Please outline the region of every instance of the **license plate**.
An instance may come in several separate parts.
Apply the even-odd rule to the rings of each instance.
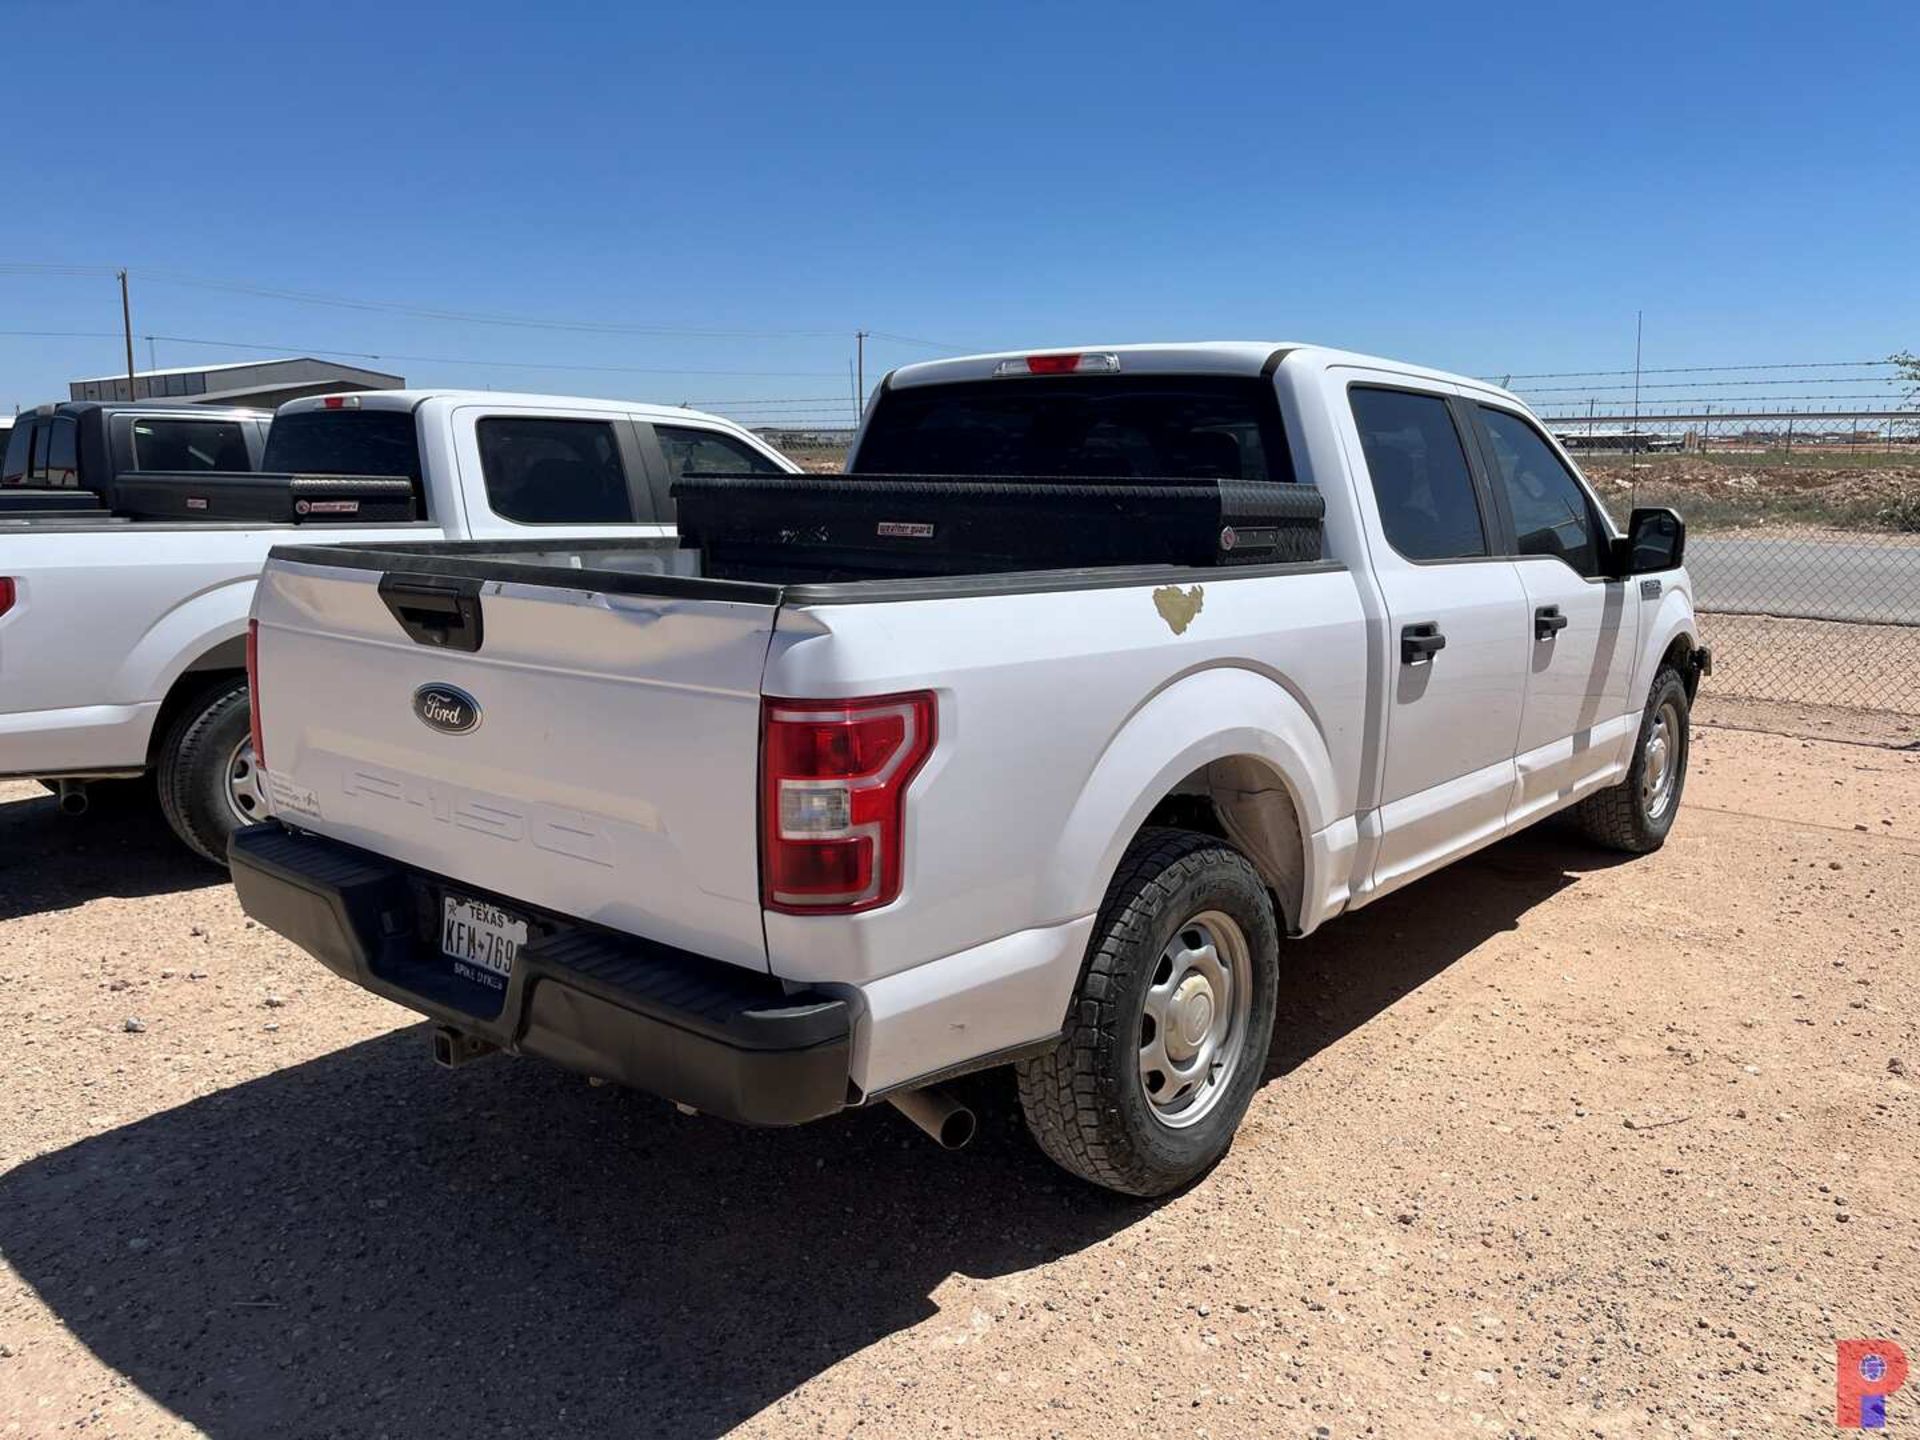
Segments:
[[[441,949],[457,975],[491,990],[504,991],[519,950],[527,943],[528,923],[486,902],[447,894],[443,902]]]

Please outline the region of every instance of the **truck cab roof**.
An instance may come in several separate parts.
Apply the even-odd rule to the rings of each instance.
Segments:
[[[999,378],[1023,373],[1024,362],[1035,359],[1060,361],[1075,355],[1082,357],[1081,373],[1258,375],[1282,364],[1320,368],[1354,366],[1409,375],[1497,395],[1521,409],[1525,403],[1509,392],[1477,378],[1350,351],[1300,342],[1241,340],[1174,343],[1145,343],[1004,351],[921,362],[895,369],[881,383],[891,389]],[[1057,369],[1035,368],[1029,373],[1076,373]]]
[[[271,416],[272,410],[257,407],[202,405],[166,400],[120,401],[70,400],[43,404],[11,418],[15,421],[31,417],[65,416],[75,418],[97,413],[196,418],[266,418]]]
[[[736,430],[743,428],[723,417],[685,407],[659,405],[623,399],[586,397],[449,387],[346,392],[297,398],[281,405],[276,413],[284,415],[328,409],[414,410],[432,400],[503,407],[561,411],[606,408],[664,423],[684,421]]]

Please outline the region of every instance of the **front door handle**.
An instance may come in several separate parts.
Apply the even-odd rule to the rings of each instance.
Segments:
[[[1534,612],[1534,631],[1536,641],[1550,641],[1561,630],[1567,627],[1569,622],[1557,605],[1547,605],[1536,608]]]
[[[1430,664],[1435,654],[1446,647],[1446,639],[1437,622],[1423,622],[1403,626],[1401,633],[1401,664],[1410,666]]]

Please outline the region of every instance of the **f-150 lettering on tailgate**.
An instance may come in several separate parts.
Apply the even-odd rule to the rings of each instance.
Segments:
[[[364,768],[349,768],[342,773],[342,791],[348,795],[394,802],[421,809],[438,822],[510,843],[525,843],[539,849],[604,866],[612,866],[612,844],[593,819],[584,813],[540,804],[519,804],[441,782],[385,774]]]

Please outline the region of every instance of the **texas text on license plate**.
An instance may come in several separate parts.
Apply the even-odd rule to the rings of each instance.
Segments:
[[[528,941],[528,923],[489,903],[448,894],[444,898],[440,949],[453,963],[454,972],[463,978],[492,990],[504,990],[519,951]]]

